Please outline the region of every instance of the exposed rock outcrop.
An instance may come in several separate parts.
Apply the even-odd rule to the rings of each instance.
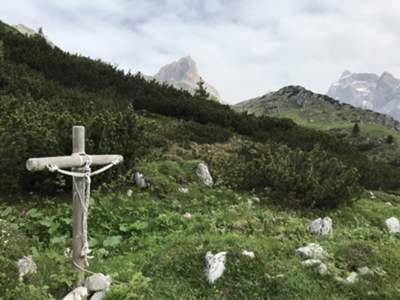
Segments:
[[[186,90],[192,93],[196,90],[197,84],[201,78],[197,66],[195,62],[190,56],[187,56],[182,58],[177,61],[173,62],[162,67],[154,77],[157,81],[173,85],[174,87]],[[205,82],[205,87],[207,91],[211,96],[215,100],[220,102],[220,97],[218,91],[211,85]]]

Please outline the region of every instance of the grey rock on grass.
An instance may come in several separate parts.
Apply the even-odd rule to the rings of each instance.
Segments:
[[[92,275],[86,279],[85,285],[89,292],[95,292],[104,290],[110,287],[112,281],[110,277],[105,275],[101,273],[97,273],[97,274]]]
[[[212,187],[214,182],[213,183],[213,179],[209,171],[208,166],[204,163],[199,163],[199,164],[196,171],[197,176],[199,177],[203,184],[209,187]]]
[[[31,255],[27,256],[25,256],[22,258],[18,260],[17,264],[19,271],[19,280],[22,281],[24,276],[27,274],[32,273],[36,273],[37,271],[37,266],[35,262],[33,260]]]

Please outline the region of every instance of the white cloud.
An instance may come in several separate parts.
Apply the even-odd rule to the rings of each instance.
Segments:
[[[21,23],[34,28],[42,26],[46,34],[63,49],[106,61],[134,71],[140,70],[146,74],[153,74],[164,64],[189,54],[198,62],[200,71],[205,79],[218,89],[225,100],[233,102],[260,95],[271,89],[276,89],[289,84],[299,84],[318,92],[324,93],[332,82],[336,80],[343,70],[379,72],[386,70],[400,77],[400,63],[396,50],[400,48],[400,2],[396,0],[282,0],[278,1],[212,0],[121,0],[71,1],[15,0],[3,6],[0,12],[0,19],[12,24]]]

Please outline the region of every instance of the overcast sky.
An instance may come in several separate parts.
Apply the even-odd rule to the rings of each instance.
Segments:
[[[299,84],[316,92],[325,93],[332,82],[336,81],[345,69],[356,72],[390,72],[400,78],[400,0],[203,0],[58,0],[12,0],[1,6],[0,19],[11,24],[23,24],[35,29],[42,26],[49,39],[66,51],[104,60],[127,70],[140,71],[153,76],[161,66],[190,54],[196,62],[204,79],[216,87],[225,101],[232,103],[254,97],[290,84]]]

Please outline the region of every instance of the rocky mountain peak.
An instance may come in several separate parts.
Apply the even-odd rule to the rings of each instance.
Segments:
[[[154,76],[155,79],[161,82],[170,84],[174,86],[188,91],[193,93],[197,87],[197,84],[201,79],[196,62],[189,56],[185,56],[176,61],[173,62],[162,67]],[[215,100],[220,101],[220,97],[218,91],[211,85],[205,82],[205,86],[207,90],[210,94]]]
[[[340,79],[342,79],[348,77],[352,74],[349,70],[345,70],[340,77]]]
[[[380,76],[373,73],[352,73],[348,71],[345,71],[337,82],[333,83],[329,89],[327,95],[338,100],[355,106],[369,109],[386,114],[388,114],[396,118],[400,118],[400,80],[388,72],[383,72]]]

